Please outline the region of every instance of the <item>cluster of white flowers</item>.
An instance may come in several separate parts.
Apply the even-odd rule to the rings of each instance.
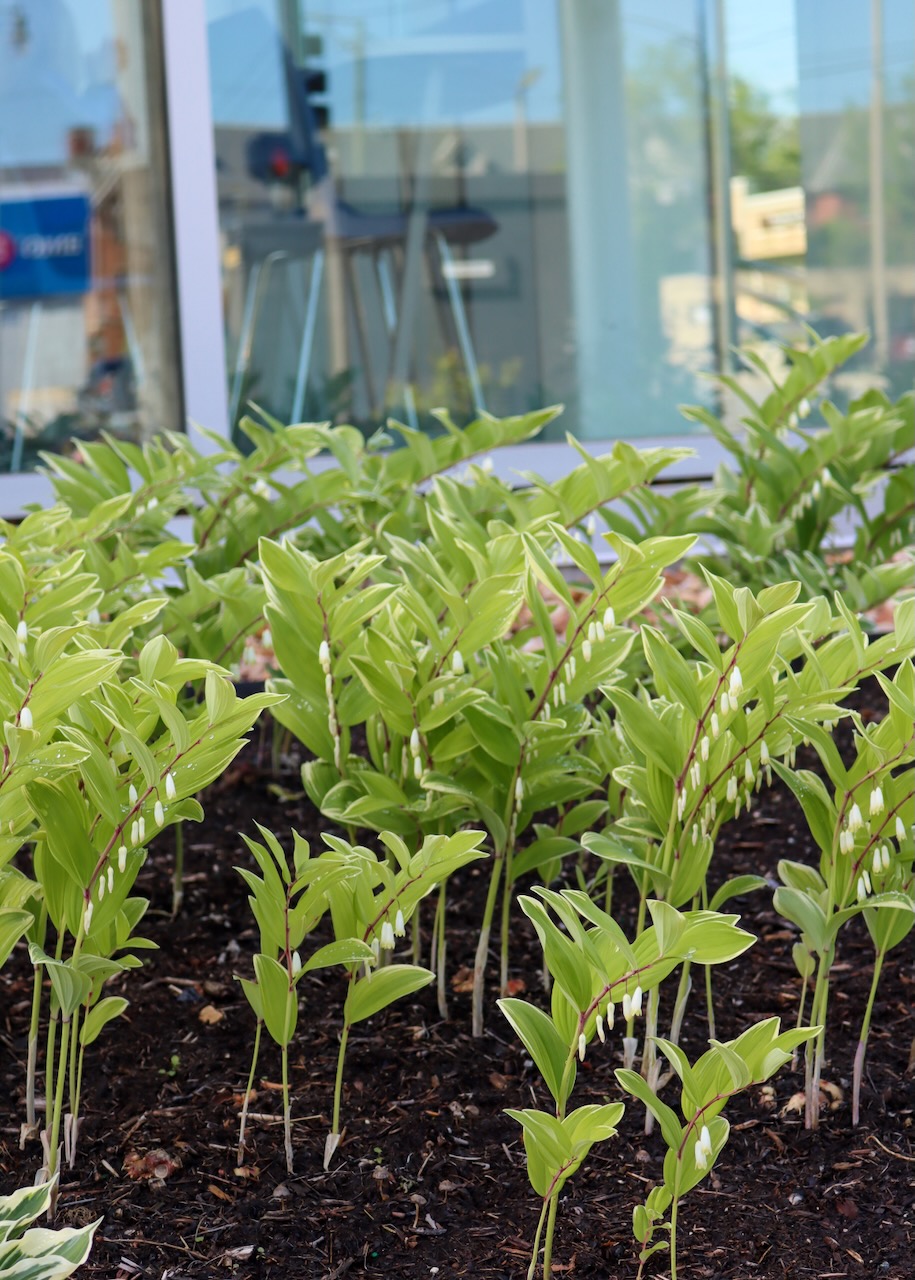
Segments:
[[[872,856],[872,869],[875,875],[887,872],[890,868],[891,864],[891,858],[889,845],[885,844],[879,847],[875,847]]]
[[[105,874],[99,876],[97,893],[99,902],[103,901],[106,890],[111,893],[114,889],[115,871],[114,866],[109,863]]]
[[[413,773],[417,781],[422,779],[424,771],[421,756],[421,741],[418,728],[415,725],[411,732],[409,744],[410,755],[413,762]]]
[[[398,908],[393,925],[388,918],[381,922],[380,936],[375,938],[372,943],[372,947],[376,954],[376,962],[380,955],[380,951],[392,951],[395,946],[395,938],[405,936],[405,920],[402,910]]]
[[[17,625],[17,638],[19,653],[24,656],[27,650],[28,630],[27,624],[23,618]]]
[[[730,674],[727,693],[722,692],[721,703],[721,709],[723,714],[737,711],[739,707],[739,701],[744,687],[740,669],[736,664],[732,669]]]
[[[596,1032],[601,1043],[605,1043],[606,1037],[605,1029],[612,1030],[614,1024],[615,1014],[615,1009],[613,1003],[609,1002],[603,1014],[599,1012],[596,1016]]]
[[[871,876],[885,875],[892,869],[894,848],[892,839],[880,844],[875,844],[871,857],[870,874],[866,868],[862,868],[857,880],[856,891],[858,901],[862,901],[873,892]],[[856,841],[856,833],[862,830],[869,834],[869,823],[864,819],[859,803],[854,803],[848,813],[844,827],[839,832],[838,841],[840,853],[850,855],[854,853]],[[868,808],[870,817],[877,817],[886,810],[882,789],[879,785],[871,790]],[[906,828],[901,816],[896,814],[894,828],[896,842],[899,846],[906,838]]]
[[[589,621],[585,642],[589,646],[587,652],[583,649],[583,654],[585,661],[590,661],[591,650],[590,646],[597,642],[603,642],[606,637],[606,631],[616,625],[615,612],[612,606],[607,606],[603,614],[602,619]]]
[[[642,1011],[642,999],[643,995],[641,987],[638,984],[630,997],[629,993],[624,994],[622,1001],[622,1011],[625,1021],[628,1022],[633,1018],[640,1015]]]
[[[597,1036],[601,1043],[606,1043],[606,1031],[613,1028],[615,1017],[615,1009],[612,1001],[607,1004],[603,1013],[597,1012],[595,1020],[595,1028]],[[627,994],[623,1000],[624,1014],[628,1006],[630,1011],[627,1018],[641,1011],[641,1003],[642,997],[641,988],[637,987],[632,999]],[[584,1061],[588,1039],[583,1031],[578,1037],[578,1055],[580,1060]]]

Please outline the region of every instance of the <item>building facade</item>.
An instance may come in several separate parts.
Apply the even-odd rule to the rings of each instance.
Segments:
[[[727,413],[712,375],[728,371],[757,389],[733,349],[748,344],[769,361],[810,326],[823,336],[867,327],[872,341],[832,389],[840,399],[875,384],[895,395],[912,385],[915,362],[915,8],[904,0],[600,0],[0,0],[0,486],[5,511],[46,494],[34,468],[42,450],[70,450],[103,431],[132,441],[194,421],[229,435],[251,401],[282,421],[348,421],[371,434],[390,414],[423,429],[438,404],[465,420],[483,410],[502,416],[560,401],[566,408],[550,436],[503,461],[549,473],[567,466],[566,431],[597,449],[618,438],[647,442],[688,436],[677,405],[696,402]],[[714,444],[700,433],[688,435],[703,471],[715,460]]]

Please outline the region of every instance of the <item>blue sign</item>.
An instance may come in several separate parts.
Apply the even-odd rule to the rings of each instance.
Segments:
[[[4,200],[0,194],[0,299],[40,299],[84,294],[89,290],[91,279],[90,254],[90,206],[88,197],[80,194]]]

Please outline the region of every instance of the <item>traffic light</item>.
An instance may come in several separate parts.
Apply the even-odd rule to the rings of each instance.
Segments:
[[[270,184],[290,180],[302,166],[296,163],[291,136],[288,132],[267,132],[254,135],[247,141],[247,165],[249,174],[258,181]]]
[[[329,123],[328,79],[324,68],[307,65],[303,67],[294,64],[288,49],[284,49],[284,63],[289,129],[282,132],[264,132],[253,135],[247,142],[247,165],[250,175],[257,180],[269,184],[296,181],[303,172],[308,172],[316,182],[326,174],[327,164],[325,151],[318,135]],[[319,37],[309,37],[306,43],[306,54],[309,58],[323,55],[323,40]]]

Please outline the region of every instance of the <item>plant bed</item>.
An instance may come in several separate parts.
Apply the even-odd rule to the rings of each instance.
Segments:
[[[257,939],[236,865],[251,864],[237,831],[252,832],[255,820],[281,833],[293,827],[319,848],[326,823],[292,787],[278,796],[253,742],[209,794],[204,823],[187,836],[186,906],[177,920],[171,921],[170,832],[160,837],[137,883],[153,902],[144,930],[161,948],[121,988],[131,1001],[129,1012],[107,1029],[84,1087],[85,1116],[77,1168],[62,1175],[59,1221],[78,1225],[103,1215],[86,1276],[330,1278],[345,1275],[514,1277],[526,1274],[538,1207],[528,1182],[518,1128],[502,1108],[544,1104],[544,1088],[519,1042],[493,1012],[482,1040],[471,1040],[468,984],[486,877],[472,866],[459,873],[449,908],[450,1018],[441,1020],[430,988],[357,1027],[350,1042],[345,1089],[345,1135],[328,1172],[321,1167],[332,1094],[344,985],[335,970],[310,975],[291,1057],[295,1175],[285,1173],[276,1049],[262,1052],[243,1166],[235,1158],[240,1109],[254,1020],[233,974],[248,973]],[[835,976],[833,1027],[821,1126],[814,1133],[803,1128],[801,1072],[782,1071],[770,1085],[738,1096],[730,1107],[731,1139],[713,1173],[683,1204],[679,1269],[685,1277],[877,1276],[908,1280],[915,1234],[915,1090],[909,1051],[915,1035],[915,934],[889,955],[878,995],[859,1126],[851,1128],[848,1094],[854,1047],[869,988],[874,951],[857,921],[842,936]],[[631,1100],[617,1138],[599,1147],[564,1192],[553,1270],[564,1276],[636,1275],[630,1212],[660,1175],[664,1147],[659,1134],[644,1137],[641,1106]],[[760,939],[749,955],[713,971],[719,1039],[735,1037],[751,1023],[778,1014],[788,1027],[796,1012],[799,980],[790,955],[796,933],[774,913],[770,890],[739,899],[742,923]],[[716,877],[755,872],[773,879],[779,858],[816,861],[808,828],[792,795],[777,783],[748,815],[724,828],[716,850]],[[24,1185],[35,1171],[37,1147],[16,1145],[32,974],[27,964],[11,961],[0,978],[8,1016],[4,1034],[4,1106],[0,1158],[4,1185]],[[619,1035],[593,1046],[580,1071],[576,1097],[584,1103],[618,1099]],[[541,1003],[541,956],[532,928],[518,911],[511,974],[515,992]],[[702,992],[695,990],[682,1042],[692,1060],[706,1047]],[[631,931],[637,898],[619,872],[613,912]],[[658,1257],[646,1273],[664,1275],[666,1263]]]
[[[403,448],[382,453],[350,428],[245,424],[254,451],[203,456],[177,436],[136,449],[102,442],[54,470],[59,505],[0,529],[0,988],[7,997],[0,1194],[0,1278],[22,1250],[54,1250],[28,1274],[52,1280],[73,1273],[99,1230],[89,1274],[148,1277],[406,1275],[651,1277],[910,1274],[913,856],[915,736],[912,468],[882,474],[915,440],[915,403],[869,393],[842,413],[824,397],[829,373],[862,342],[814,342],[746,419],[746,440],[706,423],[735,453],[710,490],[649,487],[679,451],[618,446],[556,481],[511,490],[475,457],[533,434],[555,411],[446,427],[436,440],[401,430]],[[827,550],[841,511],[858,521],[853,562],[837,565]],[[194,508],[192,544],[170,537],[169,515]],[[823,426],[799,429],[816,386]],[[318,476],[308,461],[327,448],[341,465]],[[268,676],[264,690],[241,697],[231,681]],[[879,484],[885,509],[871,519],[861,499]],[[64,1228],[50,1234],[28,1227],[44,1212]],[[593,550],[599,519],[606,525],[607,562]],[[893,630],[869,634],[875,607]]]

